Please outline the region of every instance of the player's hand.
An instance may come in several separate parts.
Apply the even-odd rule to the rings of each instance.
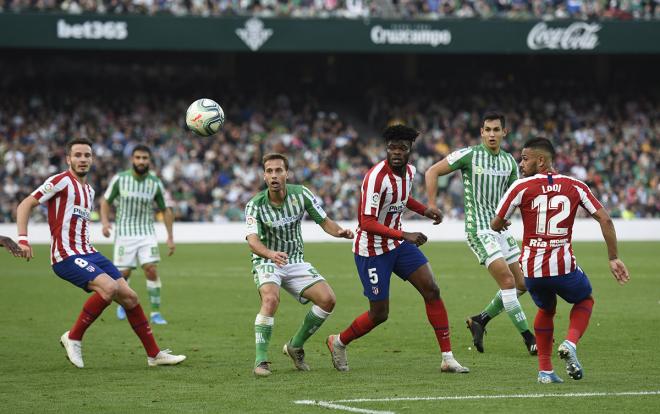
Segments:
[[[617,259],[613,259],[609,261],[610,270],[617,281],[620,285],[624,285],[626,283],[630,280],[630,276],[628,271],[625,265],[621,260]]]
[[[288,262],[288,257],[287,253],[283,252],[272,251],[268,258],[268,259],[272,260],[277,266],[281,267],[285,266]]]
[[[441,223],[443,219],[443,215],[441,211],[436,207],[427,207],[424,213],[424,216],[434,221],[432,224],[437,225]]]
[[[506,220],[504,224],[503,224],[501,229],[496,232],[501,233],[504,231],[508,230],[509,226],[511,225],[511,221],[510,220]]]
[[[109,224],[103,224],[102,230],[102,234],[107,238],[110,237],[111,233],[112,226],[108,223]]]
[[[20,256],[26,258],[27,261],[31,261],[29,260],[34,257],[32,249],[29,243],[25,242],[19,242],[19,247],[22,251]]]
[[[24,254],[22,250],[17,243],[12,240],[11,238],[4,236],[0,236],[0,245],[4,246],[6,250],[10,253],[15,257],[24,257]]]
[[[166,242],[168,249],[168,256],[172,256],[174,253],[176,247],[175,244],[171,238],[168,238]]]
[[[337,237],[342,238],[349,239],[353,239],[354,237],[354,232],[349,229],[342,229],[338,231],[337,236]]]
[[[423,233],[419,232],[413,232],[411,233],[407,232],[403,232],[402,236],[404,240],[417,246],[420,246],[427,242],[427,238]]]

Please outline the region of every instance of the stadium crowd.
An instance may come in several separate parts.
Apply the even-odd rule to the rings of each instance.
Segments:
[[[547,20],[572,18],[593,20],[606,19],[660,19],[660,0],[119,0],[0,0],[0,12],[56,11],[73,14],[92,13],[124,14],[218,16],[251,15],[262,17],[288,16],[299,18],[315,17],[320,18],[392,18],[415,19],[470,18],[542,19]]]
[[[64,143],[72,137],[88,137],[95,142],[96,163],[90,179],[99,198],[113,174],[130,166],[130,155],[134,144],[145,143],[153,148],[155,169],[162,178],[174,201],[177,221],[242,221],[245,203],[263,186],[260,156],[269,151],[280,151],[291,156],[290,183],[305,183],[320,196],[327,211],[336,219],[355,219],[360,183],[367,169],[383,157],[384,151],[379,132],[387,123],[404,122],[422,131],[412,157],[417,167],[416,197],[424,201],[423,171],[453,150],[479,142],[480,113],[493,106],[504,110],[511,131],[504,145],[518,159],[523,141],[540,134],[552,139],[560,151],[556,165],[559,171],[573,175],[587,182],[615,217],[660,217],[660,102],[641,99],[633,100],[612,98],[602,105],[596,97],[582,94],[572,100],[550,96],[527,98],[511,92],[492,96],[470,92],[458,97],[443,99],[419,91],[413,99],[395,98],[373,88],[355,112],[320,102],[312,96],[296,93],[262,96],[229,95],[219,100],[224,107],[227,121],[222,131],[209,138],[194,137],[185,127],[183,116],[190,99],[172,98],[163,93],[118,94],[112,99],[79,91],[75,93],[8,93],[0,102],[0,150],[2,190],[0,197],[0,222],[14,221],[17,203],[48,176],[65,169]],[[449,218],[462,219],[462,180],[457,173],[439,180],[441,208]],[[124,81],[124,91],[131,91],[130,82]]]

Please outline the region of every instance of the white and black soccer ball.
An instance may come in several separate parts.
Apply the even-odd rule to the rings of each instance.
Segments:
[[[190,105],[186,112],[186,124],[191,131],[197,135],[206,137],[215,133],[223,126],[225,119],[224,111],[218,103],[213,100],[207,98],[203,98],[197,100]]]

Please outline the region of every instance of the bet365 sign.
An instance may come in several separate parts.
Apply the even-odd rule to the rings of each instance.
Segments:
[[[57,37],[61,39],[75,39],[98,40],[125,40],[128,36],[128,23],[124,21],[87,21],[76,23],[69,23],[63,19],[57,20]]]

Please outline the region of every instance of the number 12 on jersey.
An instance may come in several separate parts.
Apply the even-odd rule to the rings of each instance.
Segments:
[[[562,236],[568,234],[568,227],[559,227],[559,224],[569,216],[571,209],[571,203],[569,198],[564,195],[557,195],[550,197],[544,194],[536,196],[532,203],[532,208],[537,211],[537,219],[536,234],[552,236]]]

